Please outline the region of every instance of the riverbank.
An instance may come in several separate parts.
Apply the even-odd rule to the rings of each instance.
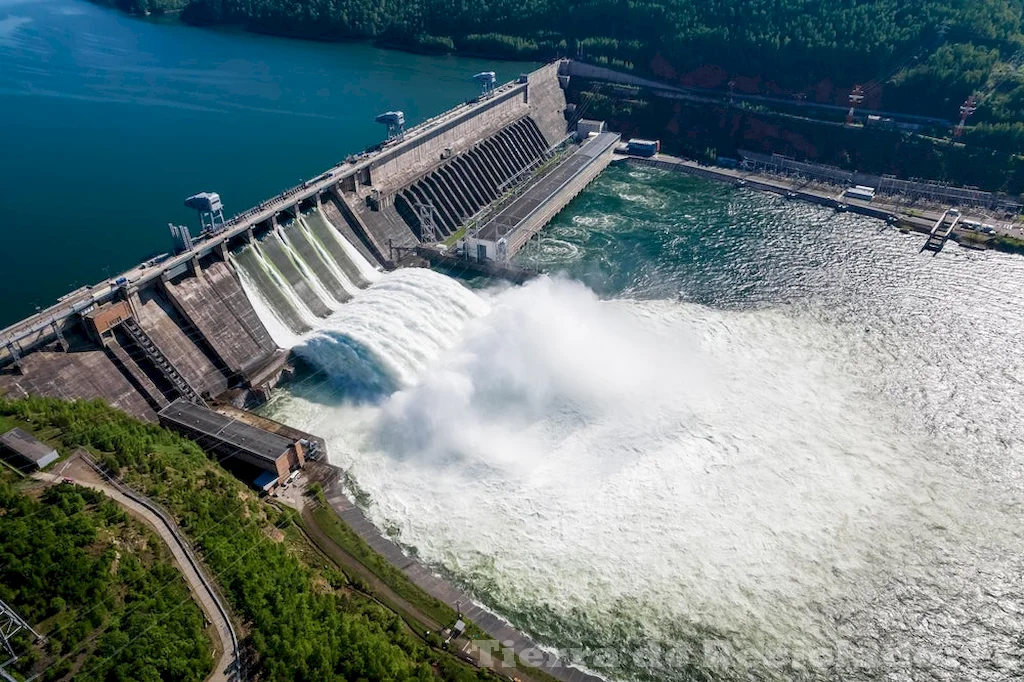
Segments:
[[[897,198],[878,195],[870,202],[859,200],[844,196],[846,188],[822,183],[812,183],[802,178],[752,172],[747,170],[706,165],[665,154],[659,154],[653,158],[646,158],[618,155],[613,163],[628,163],[678,172],[777,194],[789,199],[798,200],[879,219],[895,225],[901,230],[929,234],[947,207],[915,202],[905,203]],[[951,240],[966,248],[999,250],[1010,253],[1024,253],[1024,231],[1019,223],[999,221],[980,209],[963,208],[964,219],[993,224],[993,234],[987,234],[961,227],[956,227],[950,235]]]

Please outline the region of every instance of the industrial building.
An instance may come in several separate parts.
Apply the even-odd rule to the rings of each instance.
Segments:
[[[41,470],[58,459],[59,455],[56,449],[40,441],[20,428],[14,428],[0,436],[0,454],[7,461],[17,468],[24,471]]]
[[[288,477],[289,473],[302,467],[305,463],[307,446],[302,440],[295,440],[252,426],[180,397],[158,413],[159,420],[162,425],[195,441],[205,450],[218,456],[224,466],[234,470],[260,490],[270,490]]]

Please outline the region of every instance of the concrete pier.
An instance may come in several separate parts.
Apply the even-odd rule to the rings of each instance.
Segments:
[[[583,144],[567,158],[561,161],[550,171],[542,174],[507,205],[488,218],[473,234],[467,235],[466,242],[470,259],[507,262],[610,163],[614,149],[620,138],[617,133],[601,133]]]

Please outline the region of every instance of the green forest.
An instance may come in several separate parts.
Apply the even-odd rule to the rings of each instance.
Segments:
[[[389,45],[429,52],[456,52],[500,58],[539,60],[568,56],[689,84],[723,88],[732,80],[748,92],[803,95],[821,99],[825,85],[834,100],[856,83],[867,85],[869,106],[956,119],[960,104],[974,92],[982,101],[977,120],[1009,126],[1024,116],[1024,74],[1020,71],[1024,0],[687,0],[485,0],[417,0],[103,0],[133,12],[182,10],[182,19],[193,24],[234,24],[256,31],[322,40],[375,39]]]
[[[37,499],[26,494],[15,484],[13,475],[5,471],[0,477],[0,596],[46,638],[45,645],[35,646],[28,632],[19,633],[13,649],[22,656],[12,670],[23,675],[42,672],[41,680],[76,680],[90,682],[125,680],[200,682],[212,667],[210,638],[204,632],[204,617],[159,539],[101,494],[80,486],[61,484],[48,487]]]
[[[0,417],[12,417],[37,429],[53,429],[63,446],[87,448],[122,479],[169,510],[214,573],[235,613],[242,619],[248,635],[244,645],[251,653],[250,676],[268,682],[295,682],[443,680],[462,682],[479,678],[476,672],[433,650],[412,634],[401,618],[358,591],[345,573],[320,562],[310,563],[289,539],[296,536],[296,513],[267,504],[212,461],[194,443],[160,427],[140,422],[97,401],[64,402],[54,399],[30,398],[16,401],[0,399]],[[145,678],[109,676],[103,679],[192,679],[161,674]],[[32,616],[46,616],[45,605],[33,606]]]

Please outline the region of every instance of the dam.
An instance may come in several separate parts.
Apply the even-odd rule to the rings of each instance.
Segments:
[[[136,417],[156,422],[158,413],[179,397],[198,404],[216,401],[242,407],[259,404],[289,370],[289,342],[310,331],[398,264],[397,253],[425,245],[450,253],[458,243],[467,255],[480,239],[496,240],[495,227],[502,219],[501,236],[514,244],[513,251],[472,251],[475,258],[508,258],[609,162],[615,134],[578,142],[571,132],[565,94],[567,62],[548,64],[407,130],[394,130],[386,142],[354,155],[317,176],[231,218],[210,225],[171,257],[138,265],[116,277],[66,294],[54,305],[0,332],[0,396],[44,395],[68,399],[99,398]]]

